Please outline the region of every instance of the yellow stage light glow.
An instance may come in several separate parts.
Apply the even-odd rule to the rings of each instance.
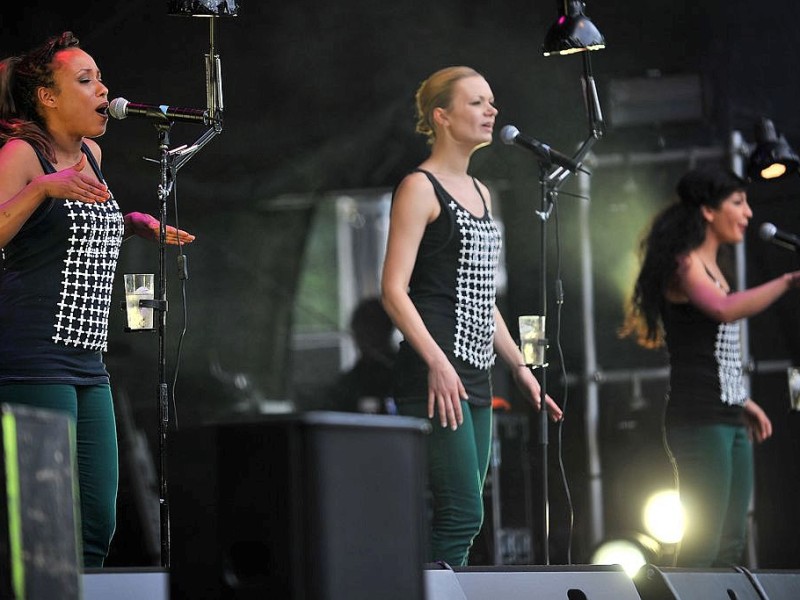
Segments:
[[[620,565],[628,576],[632,578],[647,561],[644,550],[637,544],[631,540],[623,539],[614,539],[603,543],[594,552],[590,560],[591,564],[604,565]]]
[[[680,541],[683,535],[685,524],[685,514],[676,490],[664,490],[654,493],[646,502],[643,514],[643,520],[646,531],[658,541],[665,544],[674,544]]]

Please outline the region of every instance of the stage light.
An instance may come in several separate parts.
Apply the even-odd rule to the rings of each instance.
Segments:
[[[176,16],[213,17],[234,16],[238,16],[239,0],[168,0],[168,14]]]
[[[761,180],[772,180],[787,176],[797,171],[800,166],[800,160],[783,135],[778,135],[772,120],[763,117],[756,126],[755,131],[756,145],[749,158],[748,174],[752,179]]]
[[[577,52],[599,50],[605,48],[605,41],[603,36],[594,24],[584,13],[585,3],[581,0],[558,0],[558,18],[551,26],[546,35],[542,50],[543,56],[549,56],[553,54],[571,54]]]
[[[657,564],[661,555],[661,549],[659,543],[652,538],[639,532],[634,532],[623,536],[608,539],[599,544],[592,553],[589,562],[596,565],[620,565],[629,576],[633,577],[644,564]]]
[[[657,540],[663,544],[676,544],[683,536],[685,521],[685,515],[676,490],[664,490],[655,493],[646,501],[643,513],[643,522],[646,531]]]

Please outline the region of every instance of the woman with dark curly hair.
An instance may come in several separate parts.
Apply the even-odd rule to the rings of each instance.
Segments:
[[[84,567],[102,567],[115,529],[118,459],[114,412],[109,379],[102,356],[107,346],[107,331],[113,279],[122,239],[131,234],[158,241],[160,221],[149,215],[134,212],[123,216],[100,171],[101,151],[94,139],[104,134],[107,124],[108,90],[92,57],[79,47],[79,40],[67,31],[23,55],[6,58],[0,64],[0,340],[0,401],[66,412],[75,421]],[[190,243],[195,236],[168,226],[165,239],[170,244]]]
[[[739,321],[763,311],[792,287],[800,286],[800,271],[788,273],[756,287],[733,292],[717,257],[722,246],[742,242],[752,212],[747,201],[745,181],[726,169],[707,167],[689,170],[676,186],[679,199],[656,216],[641,246],[642,262],[621,335],[634,335],[642,346],[653,349],[666,343],[670,364],[670,376],[665,418],[665,444],[676,471],[679,494],[687,519],[677,561],[679,566],[706,567],[740,564],[746,539],[747,514],[753,485],[752,441],[761,442],[771,436],[773,426],[764,411],[747,395],[742,378]]]

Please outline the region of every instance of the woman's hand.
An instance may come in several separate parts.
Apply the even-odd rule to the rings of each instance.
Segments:
[[[159,241],[159,230],[160,224],[159,220],[148,214],[136,212],[125,214],[125,236],[136,235],[145,239],[153,241]],[[166,243],[170,245],[185,244],[191,243],[196,237],[183,230],[179,230],[172,226],[166,226]]]
[[[465,389],[453,366],[447,359],[444,358],[432,366],[429,366],[428,381],[428,416],[431,420],[437,412],[442,427],[449,427],[454,430],[463,423],[463,414],[460,402],[468,397]]]
[[[81,159],[75,164],[65,169],[36,178],[36,182],[43,188],[45,197],[60,198],[91,204],[106,202],[110,196],[110,191],[106,185],[82,173],[87,163],[87,158],[85,154],[81,154]]]
[[[760,443],[769,438],[772,434],[772,425],[770,420],[762,408],[750,399],[747,399],[744,405],[744,411],[743,415],[750,439],[755,442]]]
[[[534,376],[530,368],[525,365],[519,365],[512,370],[514,379],[519,389],[535,408],[537,412],[541,410],[541,388],[539,382]],[[563,419],[563,412],[554,400],[546,393],[545,400],[545,405],[551,420],[557,422]]]

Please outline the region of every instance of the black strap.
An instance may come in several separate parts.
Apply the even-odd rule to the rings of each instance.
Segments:
[[[452,197],[433,174],[426,170],[417,167],[413,172],[420,172],[425,174],[437,190],[445,193],[449,196]],[[474,186],[482,201],[485,215],[488,215],[489,211],[484,197],[478,183],[477,179],[473,176],[471,177]]]

